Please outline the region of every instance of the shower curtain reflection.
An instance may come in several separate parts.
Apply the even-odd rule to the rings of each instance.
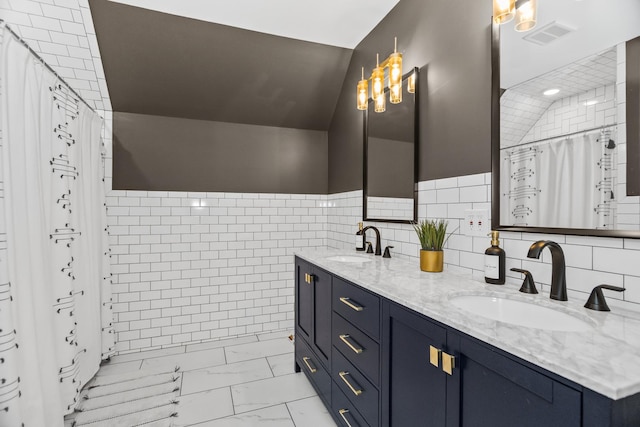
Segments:
[[[501,149],[501,189],[503,189],[500,218],[502,224],[518,226],[544,226],[548,224],[563,228],[612,229],[616,228],[616,214],[617,152],[615,142],[615,129],[611,127],[581,134],[556,138],[552,140]]]

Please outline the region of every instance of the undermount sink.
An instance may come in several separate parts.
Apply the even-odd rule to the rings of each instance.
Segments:
[[[517,300],[485,295],[465,295],[450,298],[451,304],[461,309],[479,316],[506,323],[532,328],[553,331],[579,332],[593,328],[589,323],[569,314],[551,308]]]
[[[327,257],[327,260],[332,261],[334,261],[346,263],[362,263],[371,262],[373,258],[353,255],[335,255],[337,256],[333,256]]]

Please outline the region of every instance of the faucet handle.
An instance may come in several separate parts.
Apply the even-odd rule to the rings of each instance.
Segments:
[[[589,297],[587,303],[583,306],[587,308],[598,311],[610,311],[603,294],[602,289],[613,290],[613,291],[622,292],[626,290],[625,288],[609,285],[603,284],[595,287],[592,291]]]
[[[521,292],[531,294],[536,294],[538,293],[532,274],[527,270],[516,268],[511,268],[511,271],[517,272],[521,273],[525,275],[522,285],[518,292]]]
[[[367,241],[366,244],[367,244],[367,248],[366,253],[374,253],[372,243],[369,241]]]
[[[393,246],[386,246],[384,251],[383,258],[391,258],[390,249],[395,247]]]

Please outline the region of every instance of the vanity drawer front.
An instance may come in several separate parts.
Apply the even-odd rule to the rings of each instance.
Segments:
[[[331,379],[329,374],[324,368],[319,359],[311,349],[304,339],[296,335],[295,344],[295,358],[298,365],[316,388],[320,397],[328,404],[331,400]]]
[[[337,386],[334,382],[332,386],[332,401],[331,410],[339,423],[338,425],[344,427],[369,427],[369,424],[364,419],[360,413],[356,410],[354,405],[347,398]]]
[[[333,310],[377,340],[379,339],[380,331],[380,298],[377,296],[346,282],[338,277],[334,277],[333,284]]]
[[[337,349],[361,371],[375,384],[379,385],[379,372],[380,368],[379,359],[379,345],[356,327],[344,319],[339,315],[334,313],[333,318],[333,335],[332,340],[333,346]]]
[[[338,351],[334,351],[332,357],[332,375],[333,381],[338,387],[347,397],[369,424],[374,426],[378,425],[379,413],[379,393],[376,387],[351,363]]]

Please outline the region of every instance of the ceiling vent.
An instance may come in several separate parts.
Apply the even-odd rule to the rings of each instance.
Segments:
[[[523,39],[538,45],[544,46],[570,33],[575,31],[575,29],[560,23],[553,21],[543,27],[524,36]]]

